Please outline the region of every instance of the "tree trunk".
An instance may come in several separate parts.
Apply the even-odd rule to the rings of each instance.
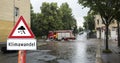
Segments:
[[[120,48],[120,32],[119,28],[120,30],[119,22],[117,22],[117,26],[118,30],[117,28],[118,34],[118,38],[117,36],[118,40],[118,45]]]
[[[106,28],[106,48],[104,49],[109,50],[108,39],[108,31],[109,27],[108,29],[109,25],[107,23]]]
[[[99,34],[99,39],[101,39],[101,29],[100,27]]]

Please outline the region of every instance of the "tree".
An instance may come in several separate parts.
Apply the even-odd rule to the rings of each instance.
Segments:
[[[80,26],[78,30],[79,32],[83,31],[83,28],[81,27]]]
[[[90,30],[91,31],[95,29],[94,16],[95,15],[89,13],[87,14],[89,15],[85,16],[84,17],[85,22],[83,24],[85,25],[83,25],[86,30]]]
[[[74,29],[76,25],[76,20],[75,19],[72,15],[72,10],[70,9],[68,4],[67,3],[64,5],[68,7],[62,8],[62,11],[57,5],[57,3],[51,3],[43,2],[41,8],[40,6],[41,13],[34,13],[34,11],[32,9],[32,4],[31,7],[31,27],[33,31],[33,33],[34,33],[36,37],[45,36],[47,35],[49,31],[62,30],[66,29],[67,30],[71,30],[76,31],[76,29]]]
[[[35,20],[36,22],[36,13],[34,13],[32,5],[30,3],[31,8],[30,12],[31,10],[31,28],[33,32],[35,35],[36,37],[37,34],[37,30],[35,26],[36,24]]]
[[[60,6],[59,10],[61,11],[62,15],[63,28],[63,29],[70,30],[76,26],[76,21],[73,15],[72,14],[72,10],[67,3],[64,3]]]
[[[47,32],[44,34],[48,34],[48,31],[52,31],[56,30],[61,29],[63,28],[63,24],[61,18],[61,14],[59,10],[58,9],[57,3],[50,3],[44,2],[41,7],[40,6],[42,16],[42,20],[44,24],[44,30]]]
[[[119,6],[120,8],[120,1],[118,0],[78,0],[79,4],[83,5],[84,7],[88,7],[92,10],[98,13],[98,15],[99,13],[102,19],[104,24],[105,24],[106,28],[106,50],[109,50],[108,43],[108,29],[110,28],[108,28],[111,22],[115,17],[115,16],[118,12],[120,10]]]
[[[73,29],[73,33],[75,36],[78,32],[77,26],[76,25]]]

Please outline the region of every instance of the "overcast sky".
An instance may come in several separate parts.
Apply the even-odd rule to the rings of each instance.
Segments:
[[[41,6],[43,2],[51,2],[49,3],[53,2],[57,2],[57,3],[59,7],[62,3],[67,2],[72,10],[72,12],[74,16],[77,21],[77,26],[83,26],[83,21],[84,23],[83,16],[86,16],[88,11],[90,10],[87,8],[81,9],[84,7],[82,6],[77,3],[79,1],[77,0],[30,0],[33,7],[34,12],[38,13],[39,12],[40,14],[40,6]]]

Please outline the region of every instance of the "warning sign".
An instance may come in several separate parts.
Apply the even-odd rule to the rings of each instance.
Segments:
[[[34,38],[34,35],[30,29],[22,16],[21,16],[17,23],[16,24],[8,38]]]
[[[26,22],[22,16],[21,16],[15,26],[12,31],[8,37],[7,44],[7,50],[36,50],[37,46],[36,45],[36,39],[34,39],[34,35],[31,30],[28,26]]]

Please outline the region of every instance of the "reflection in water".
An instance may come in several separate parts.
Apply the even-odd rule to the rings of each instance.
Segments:
[[[86,63],[86,44],[84,43],[76,43],[76,49],[75,54],[72,59],[72,63]]]
[[[74,45],[75,47],[74,54],[72,55],[73,57],[71,59],[71,63],[95,63],[96,47],[97,46],[93,45],[90,41],[87,41],[86,34],[85,32],[84,34],[80,35],[77,36],[77,39]]]
[[[95,63],[94,60],[95,62],[94,58],[95,60],[95,48],[96,46],[94,44],[89,41],[87,41],[85,37],[86,37],[85,33],[82,35],[80,35],[78,36],[76,41],[74,42],[67,42],[69,41],[63,42],[50,42],[46,45],[48,46],[39,47],[41,48],[39,49],[46,50],[44,49],[51,50],[49,54],[48,52],[48,56],[50,54],[51,55],[56,56],[56,57],[55,61],[46,62],[49,63]],[[43,63],[45,62],[41,62],[39,63]]]

